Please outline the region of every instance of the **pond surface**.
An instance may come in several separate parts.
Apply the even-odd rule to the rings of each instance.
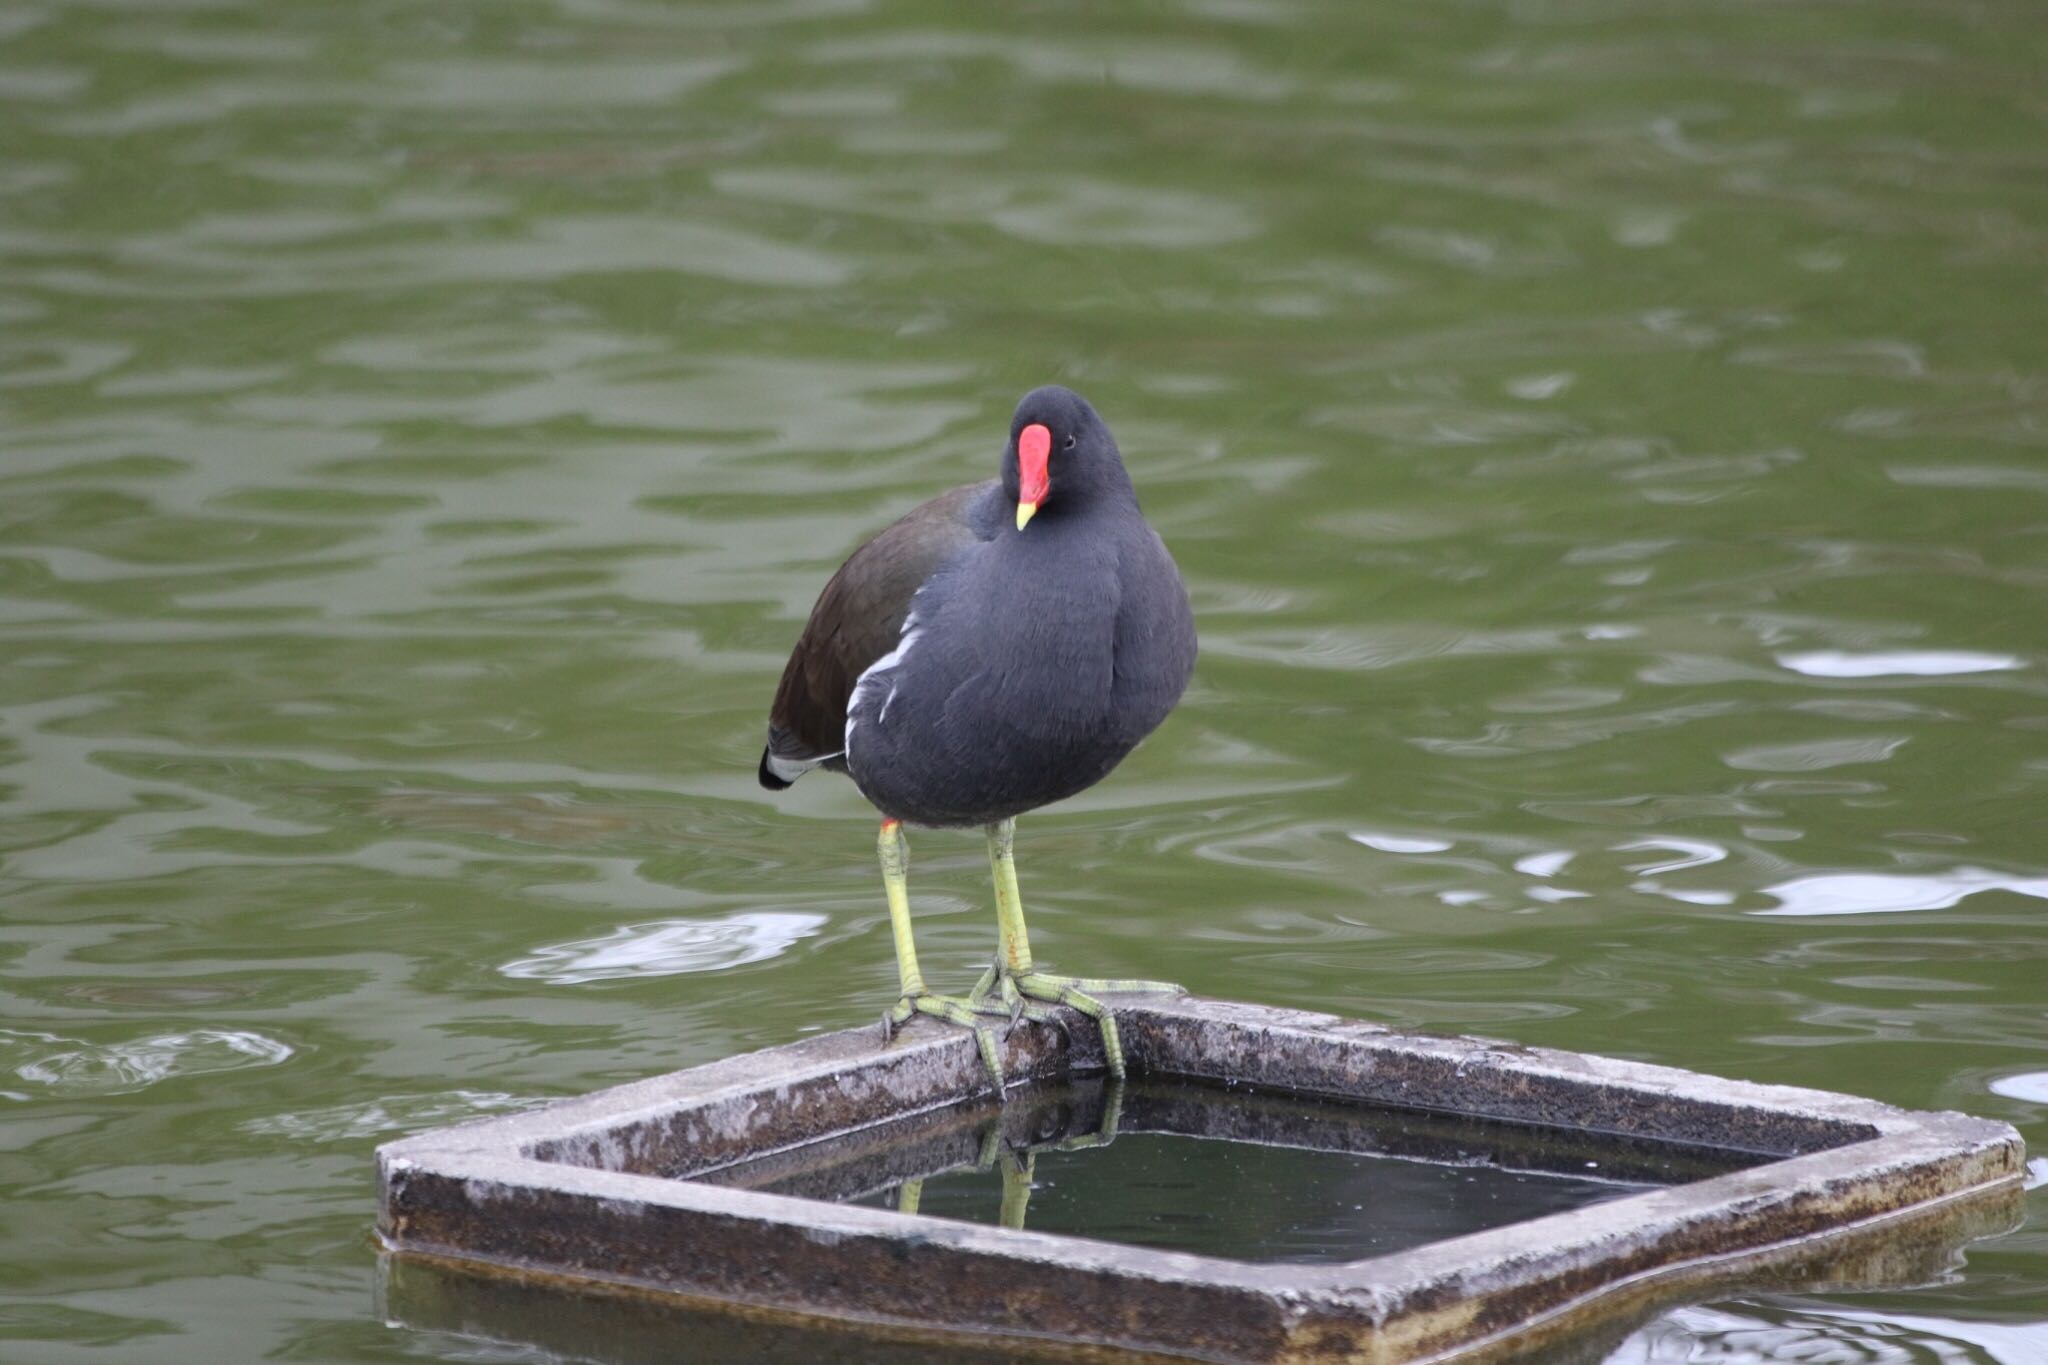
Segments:
[[[848,783],[820,775],[775,798],[754,783],[767,698],[815,591],[858,540],[935,490],[991,472],[1015,397],[1057,379],[1096,400],[1193,591],[1205,653],[1183,707],[1109,782],[1020,824],[1018,858],[1039,957],[1065,972],[1174,978],[1194,990],[2001,1117],[2048,1152],[2048,39],[2032,0],[1651,4],[1506,0],[1394,8],[1284,0],[990,10],[818,0],[699,7],[644,1],[13,0],[0,11],[0,1192],[0,1357],[24,1363],[505,1358],[451,1327],[389,1325],[374,1296],[372,1147],[389,1137],[878,1018],[895,985],[868,811]],[[1613,1362],[2048,1359],[2048,1195],[2028,1225],[1915,1291],[1740,1299],[1667,1313],[1614,1349]],[[915,833],[911,885],[927,977],[964,988],[996,936],[979,837]]]

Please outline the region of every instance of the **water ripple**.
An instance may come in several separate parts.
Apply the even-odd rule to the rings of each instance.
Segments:
[[[1749,1365],[1761,1361],[1853,1362],[1857,1365],[1932,1365],[1975,1361],[1982,1365],[2034,1365],[2048,1356],[2048,1321],[1978,1321],[1904,1313],[1876,1313],[1811,1305],[1797,1308],[1695,1307],[1683,1309],[1638,1332],[1606,1358],[1606,1365]]]
[[[249,1031],[207,1028],[184,1032],[157,1034],[120,1043],[100,1044],[45,1034],[0,1029],[0,1047],[22,1059],[13,1063],[12,1073],[57,1095],[106,1095],[130,1093],[170,1078],[278,1065],[291,1057],[295,1050],[288,1045]]]
[[[536,979],[563,986],[597,981],[717,971],[777,957],[803,939],[815,935],[827,921],[821,915],[787,912],[742,912],[714,920],[669,920],[625,926],[605,936],[539,948],[529,956],[503,964],[498,970],[507,977]]]
[[[1970,896],[1987,891],[2003,891],[2048,900],[2048,877],[2018,876],[1970,866],[1958,866],[1944,872],[1928,874],[1865,873],[1832,873],[1804,876],[1763,887],[1760,893],[1779,902],[1778,907],[1748,912],[1759,917],[1785,916],[1798,917],[1899,913],[1951,908]]]
[[[1407,836],[1373,832],[1354,832],[1350,837],[1361,844],[1380,851],[1392,853],[1431,853],[1445,851],[1453,847],[1451,841],[1428,837]]]
[[[2048,1105],[2048,1071],[2037,1071],[1995,1078],[1988,1085],[1988,1089],[1994,1094],[2038,1104]]]
[[[374,1100],[264,1116],[243,1121],[239,1130],[255,1136],[280,1137],[299,1143],[357,1142],[390,1134],[407,1134],[488,1114],[521,1111],[547,1102],[542,1099],[519,1097],[503,1093],[460,1089],[444,1092],[385,1096]]]
[[[2011,655],[1951,650],[1905,650],[1854,654],[1841,651],[1813,651],[1782,653],[1775,657],[1783,667],[1808,676],[1839,678],[1862,678],[1896,676],[1950,676],[2018,669],[2025,666],[2021,659]]]
[[[1867,736],[1826,740],[1812,740],[1786,744],[1748,746],[1725,753],[1722,760],[1730,767],[1743,770],[1773,772],[1803,772],[1882,762],[1891,758],[1909,741],[1907,736]]]
[[[718,171],[712,181],[722,193],[811,208],[876,214],[920,221],[980,222],[1026,240],[1059,245],[1125,245],[1172,249],[1214,246],[1252,236],[1259,228],[1252,213],[1224,198],[1187,191],[1143,188],[1070,175],[1053,180],[1002,181],[955,177],[936,184],[921,179],[776,168]]]

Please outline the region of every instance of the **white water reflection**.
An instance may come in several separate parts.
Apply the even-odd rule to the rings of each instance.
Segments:
[[[1841,678],[1865,678],[1885,676],[1942,676],[2012,670],[2024,667],[2023,661],[2011,655],[1952,650],[1851,653],[1840,651],[1816,651],[1781,653],[1775,659],[1784,667],[1807,676]]]
[[[1745,913],[1766,917],[1839,916],[1946,909],[1981,891],[2005,891],[2048,901],[2048,876],[2017,874],[1968,865],[1930,872],[1808,872],[1756,888],[1738,869],[1730,885],[1675,885],[1671,876],[1730,861],[1739,851],[1714,840],[1676,836],[1640,838],[1605,845],[1605,856],[1651,854],[1619,860],[1634,877],[1617,883],[1599,851],[1546,850],[1513,853],[1512,842],[1473,832],[1464,843],[1479,848],[1477,858],[1457,861],[1459,882],[1415,888],[1453,907],[1511,905],[1517,897],[1547,905],[1626,892],[1701,907],[1723,907],[1763,897],[1776,904]],[[1455,847],[1451,840],[1378,831],[1352,831],[1347,837],[1365,847],[1396,854],[1436,854]],[[1476,887],[1465,881],[1473,870],[1503,874]],[[1763,865],[1781,871],[1784,863],[1771,858]],[[1510,870],[1526,879],[1513,884],[1505,874]],[[1450,867],[1450,860],[1437,859],[1431,865]]]
[[[2048,900],[2048,877],[2019,877],[1982,868],[1960,866],[1943,873],[1917,875],[1877,873],[1832,873],[1799,877],[1764,888],[1762,893],[1780,901],[1777,908],[1749,912],[1758,916],[1823,916],[1920,911],[1949,908],[1979,891],[2002,890]]]
[[[504,976],[566,984],[722,970],[779,956],[801,939],[815,935],[826,922],[822,915],[794,912],[744,912],[718,919],[663,921],[627,926],[601,937],[545,947],[498,968]]]
[[[1393,853],[1429,853],[1446,851],[1452,847],[1451,841],[1427,837],[1403,836],[1378,832],[1353,832],[1350,837],[1360,844],[1379,851]]]
[[[1865,736],[1780,744],[1747,746],[1723,754],[1723,760],[1728,767],[1740,770],[1768,772],[1805,772],[1887,761],[1908,742],[1905,736]]]
[[[1641,875],[1648,877],[1718,862],[1726,858],[1729,852],[1723,847],[1710,841],[1684,838],[1660,837],[1639,840],[1614,846],[1616,851],[1666,850],[1680,854],[1679,858],[1645,865],[1636,869]]]
[[[1987,1087],[1995,1094],[2034,1103],[2048,1104],[2048,1071],[2038,1071],[1997,1078],[1991,1081]]]
[[[1714,890],[1683,890],[1662,887],[1653,882],[1643,881],[1635,884],[1631,889],[1650,894],[1656,894],[1688,904],[1711,906],[1731,904],[1736,898],[1733,892]]]
[[[158,1034],[118,1044],[98,1044],[51,1034],[0,1030],[0,1056],[10,1053],[25,1058],[12,1068],[15,1075],[64,1095],[106,1095],[132,1092],[173,1076],[204,1074],[275,1065],[293,1056],[290,1045],[244,1030],[200,1029],[187,1032]]]

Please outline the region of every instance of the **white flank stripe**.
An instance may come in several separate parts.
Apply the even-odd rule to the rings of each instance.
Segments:
[[[903,661],[921,636],[921,629],[914,628],[917,616],[913,613],[906,618],[903,633],[896,647],[870,665],[859,676],[848,703],[848,718],[845,733],[845,752],[850,767],[852,763],[852,745],[856,722],[854,713],[861,707],[868,688],[883,673],[893,669]],[[892,687],[876,718],[878,724],[885,720],[888,707],[896,692]]]

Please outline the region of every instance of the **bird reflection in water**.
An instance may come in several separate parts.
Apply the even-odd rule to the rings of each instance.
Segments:
[[[1004,1228],[1023,1231],[1035,1178],[1036,1158],[1041,1151],[1069,1152],[1106,1147],[1116,1140],[1123,1095],[1123,1081],[1112,1077],[1103,1082],[1100,1126],[1087,1133],[1020,1142],[1007,1137],[999,1114],[982,1130],[980,1151],[969,1169],[978,1174],[999,1168],[1002,1184],[999,1224]],[[899,1213],[919,1214],[927,1175],[904,1179],[895,1191],[894,1207]]]

